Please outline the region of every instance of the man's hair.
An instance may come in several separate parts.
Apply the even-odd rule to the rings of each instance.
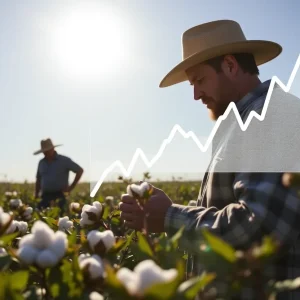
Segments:
[[[252,75],[259,75],[259,71],[254,58],[253,54],[247,53],[238,53],[236,54],[232,54],[232,56],[234,56],[242,70],[246,73],[248,73]],[[224,57],[227,55],[223,55],[206,61],[205,64],[207,64],[211,66],[218,73],[222,72],[221,66],[221,62],[222,64]]]

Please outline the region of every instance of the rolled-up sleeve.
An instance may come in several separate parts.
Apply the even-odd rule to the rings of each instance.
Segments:
[[[215,207],[206,208],[202,207],[190,207],[174,204],[168,209],[165,219],[165,230],[168,234],[172,235],[183,226],[185,229],[184,234],[185,244],[191,244],[201,239],[201,228],[206,227],[213,233],[219,236],[234,247],[241,248],[249,247],[254,242],[260,241],[263,236],[267,235],[271,235],[277,238],[283,244],[293,243],[299,237],[300,225],[300,201],[295,190],[284,187],[281,182],[282,173],[237,173],[233,185],[233,189],[235,197],[230,204],[220,210]]]

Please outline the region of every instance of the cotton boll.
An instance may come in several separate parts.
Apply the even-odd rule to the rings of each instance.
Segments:
[[[62,218],[59,218],[58,225],[58,229],[62,231],[66,230],[70,230],[71,227],[73,227],[73,222],[69,220],[69,218],[70,217],[66,216]]]
[[[27,222],[21,221],[20,222],[16,222],[16,226],[18,229],[21,235],[25,235],[27,231],[28,227],[28,226]]]
[[[79,264],[81,262],[88,257],[90,257],[90,255],[88,254],[80,254],[78,258]]]
[[[76,202],[71,202],[69,207],[70,211],[79,212],[80,210],[80,204]]]
[[[91,212],[95,214],[97,216],[99,213],[99,209],[98,211],[97,207],[91,205],[85,204],[82,209],[82,214],[85,212]]]
[[[197,206],[197,201],[195,200],[190,200],[188,204],[188,206]]]
[[[19,248],[27,246],[34,246],[34,235],[32,234],[28,234],[23,237],[21,239],[19,243]]]
[[[138,292],[140,283],[138,275],[127,268],[121,268],[121,269],[117,271],[116,276],[122,283],[126,288],[130,294],[134,295]]]
[[[101,213],[103,208],[102,207],[101,203],[98,201],[94,201],[93,204],[94,208],[95,206],[98,212],[97,216],[98,215],[99,217]]]
[[[23,215],[26,219],[32,218],[31,217],[31,216],[33,212],[33,208],[31,207],[27,207],[24,212]]]
[[[18,207],[23,205],[22,201],[20,200],[22,199],[12,199],[9,201],[9,205],[10,207],[15,209],[18,208]]]
[[[54,253],[59,260],[65,255],[68,245],[67,235],[63,232],[59,231],[55,233],[53,241],[51,245],[48,249]]]
[[[158,283],[171,281],[172,280],[177,276],[177,270],[175,269],[165,270],[161,269],[158,265],[156,265],[154,261],[150,260],[145,260],[140,263],[135,267],[134,272],[139,275],[138,276],[140,281],[139,291],[142,293],[151,286]]]
[[[51,244],[54,238],[54,233],[53,231],[48,225],[41,221],[36,221],[33,226],[31,231],[34,235],[34,242],[36,247],[40,249],[43,249],[48,248]]]
[[[89,275],[91,279],[96,279],[104,276],[104,267],[101,258],[97,255],[93,255],[83,258],[82,257],[79,261],[79,265],[81,269],[84,269],[88,264],[88,269]]]
[[[133,184],[127,186],[127,192],[130,196],[134,197],[133,192],[138,195],[138,196],[142,198],[143,197],[145,192],[149,190],[150,190],[150,186],[147,182],[143,182],[141,185]]]
[[[15,232],[17,228],[17,221],[13,220],[10,225],[7,229],[5,233],[7,234],[11,234]]]
[[[35,248],[30,245],[26,244],[28,245],[26,245],[22,247],[17,250],[17,255],[20,260],[25,263],[29,265],[34,263],[34,262],[36,258],[39,253],[39,251]]]
[[[103,232],[100,232],[96,230],[91,230],[87,236],[87,238],[88,242],[92,250],[95,251],[95,248],[97,244],[101,241],[102,241],[105,247],[106,251],[108,251],[115,243],[115,238],[113,233],[111,230],[107,230]]]
[[[1,207],[0,214],[0,226],[4,226],[5,225],[9,222],[11,218],[10,214],[3,212],[3,210]]]
[[[89,295],[89,300],[104,300],[104,297],[100,294],[94,291],[93,293],[92,291]]]
[[[90,220],[87,214],[86,213],[82,213],[81,216],[80,222],[80,226],[83,227],[87,225],[90,225],[94,223],[94,221]]]
[[[39,252],[38,255],[36,259],[36,263],[39,267],[44,268],[51,267],[55,266],[58,262],[59,260],[55,254],[51,251],[48,249],[46,249]]]

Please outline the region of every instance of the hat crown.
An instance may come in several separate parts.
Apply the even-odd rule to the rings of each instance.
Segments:
[[[186,59],[196,53],[205,51],[212,48],[227,44],[246,41],[246,39],[241,27],[237,22],[230,20],[219,20],[199,25],[189,29],[183,33],[182,38],[182,56],[183,60]]]
[[[51,139],[47,138],[49,139],[43,140],[41,142],[41,149],[45,150],[50,149],[52,149],[54,147]]]

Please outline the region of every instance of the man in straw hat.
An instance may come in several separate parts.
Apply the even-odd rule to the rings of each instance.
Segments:
[[[35,198],[38,199],[41,190],[41,201],[38,205],[38,209],[46,208],[50,206],[53,201],[59,200],[59,206],[61,210],[61,214],[63,213],[66,202],[65,193],[69,193],[73,190],[83,174],[83,168],[81,167],[71,159],[66,156],[58,154],[55,148],[62,145],[53,145],[52,140],[49,138],[41,141],[41,149],[34,152],[34,156],[43,152],[44,158],[39,161],[36,177],[36,181]],[[76,175],[72,184],[69,186],[69,172],[73,171]]]
[[[176,204],[161,190],[154,187],[154,193],[147,202],[144,209],[147,216],[147,228],[149,232],[165,232],[171,236],[184,226],[183,242],[182,246],[191,254],[188,265],[188,271],[198,275],[202,272],[201,262],[197,256],[198,243],[201,238],[201,229],[205,227],[223,239],[237,249],[245,249],[262,240],[263,236],[272,235],[278,238],[286,250],[283,259],[278,259],[266,272],[276,280],[283,280],[300,276],[300,244],[299,240],[300,220],[300,201],[295,192],[285,187],[282,183],[282,174],[276,173],[220,173],[214,172],[214,166],[219,162],[212,157],[212,162],[203,179],[196,207],[188,207]],[[182,36],[183,60],[168,73],[160,83],[160,87],[167,87],[186,81],[193,86],[195,100],[201,100],[208,110],[212,120],[216,120],[224,113],[230,102],[234,101],[244,123],[252,110],[260,114],[262,110],[270,84],[270,79],[262,83],[258,77],[259,73],[258,66],[263,64],[277,57],[282,51],[281,46],[274,42],[259,40],[247,40],[240,26],[237,22],[229,20],[219,20],[194,27],[186,31]],[[121,216],[125,221],[128,227],[135,229],[141,229],[143,225],[143,214],[133,198],[125,193],[120,204]],[[248,289],[241,292],[238,299],[258,299],[256,292],[262,292],[255,289]],[[300,299],[300,295],[294,292],[280,294],[285,300],[297,295],[294,299]],[[218,286],[219,296],[226,292],[226,284]]]

